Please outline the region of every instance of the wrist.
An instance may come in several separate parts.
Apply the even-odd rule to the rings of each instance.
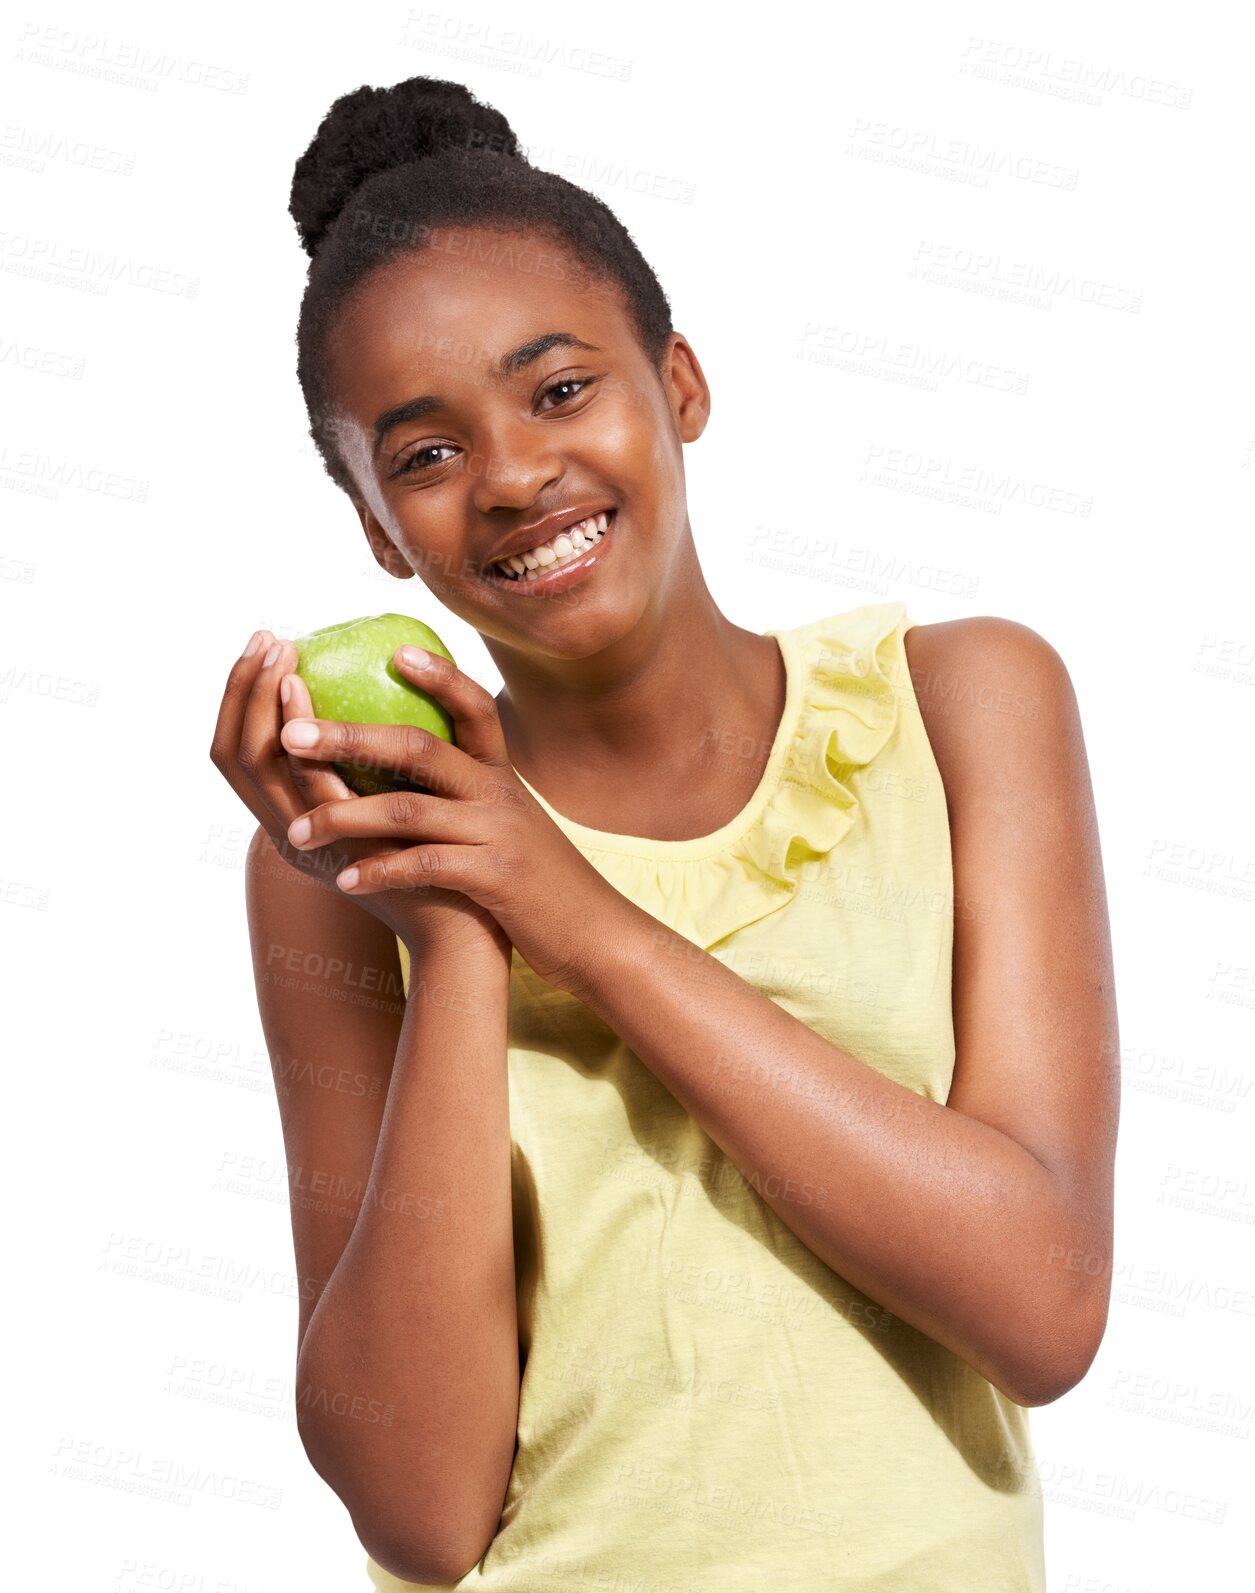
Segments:
[[[512,942],[486,931],[481,933],[477,931],[464,931],[454,935],[404,934],[400,936],[408,954],[411,967],[438,972],[442,977],[460,973],[481,978],[491,978],[494,974],[509,973],[513,950]]]
[[[639,971],[642,966],[648,967],[658,944],[658,937],[670,933],[661,923],[634,902],[609,887],[607,899],[601,903],[596,918],[596,930],[576,936],[577,949],[570,960],[562,982],[564,988],[578,1000],[604,1017],[613,1007],[616,993],[626,981],[632,984],[639,997]]]

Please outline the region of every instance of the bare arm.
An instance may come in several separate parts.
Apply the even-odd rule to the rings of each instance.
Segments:
[[[1118,1111],[1116,1007],[1099,841],[1080,722],[1070,680],[1056,652],[1028,628],[996,619],[971,619],[910,632],[912,672],[947,795],[952,829],[956,899],[986,909],[955,923],[954,993],[957,1059],[947,1104],[925,1099],[819,1035],[725,966],[626,901],[595,946],[576,993],[621,1036],[743,1172],[790,1229],[835,1271],[916,1328],[948,1347],[1021,1406],[1047,1404],[1081,1380],[1105,1330],[1111,1276],[1113,1173]],[[1038,705],[1033,716],[990,710],[1017,697]],[[650,1000],[641,1001],[636,968],[650,966]]]
[[[460,1577],[481,1557],[499,1521],[515,1447],[519,1385],[506,1058],[509,952],[465,940],[446,952],[412,947],[411,1000],[405,1004],[395,935],[336,890],[288,867],[260,828],[247,859],[247,903],[259,1007],[273,1069],[292,1184],[291,1203],[300,1299],[296,1388],[298,1429],[310,1462],[346,1505],[362,1543],[380,1565],[405,1580],[444,1582]]]

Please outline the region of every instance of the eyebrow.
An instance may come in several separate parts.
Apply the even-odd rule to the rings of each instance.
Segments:
[[[496,362],[495,373],[503,378],[515,375],[552,348],[563,347],[601,353],[599,348],[568,332],[550,331],[531,339],[505,354]],[[445,400],[435,395],[426,395],[405,401],[382,412],[375,421],[372,457],[377,457],[386,435],[397,425],[419,419],[431,411],[445,407]]]

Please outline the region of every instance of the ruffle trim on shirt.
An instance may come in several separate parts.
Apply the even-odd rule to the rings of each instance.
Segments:
[[[804,866],[828,854],[857,823],[861,803],[848,778],[871,763],[890,740],[897,723],[905,660],[900,627],[907,610],[902,602],[863,606],[773,635],[793,649],[789,664],[799,672],[800,696],[791,736],[773,750],[775,760],[763,776],[770,788],[768,799],[746,830],[710,854],[690,857],[649,856],[599,847],[581,838],[576,843],[603,876],[625,896],[704,950],[783,907],[797,891]]]

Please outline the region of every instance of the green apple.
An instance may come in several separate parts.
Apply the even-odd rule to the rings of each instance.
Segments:
[[[453,661],[452,656],[431,627],[410,616],[391,613],[364,617],[320,629],[294,638],[299,653],[296,670],[308,689],[315,718],[337,721],[423,727],[450,744],[456,744],[452,719],[441,704],[396,670],[394,654],[401,645],[415,645]],[[355,764],[335,765],[339,774],[357,795],[368,796],[395,790],[425,790],[391,770]]]

